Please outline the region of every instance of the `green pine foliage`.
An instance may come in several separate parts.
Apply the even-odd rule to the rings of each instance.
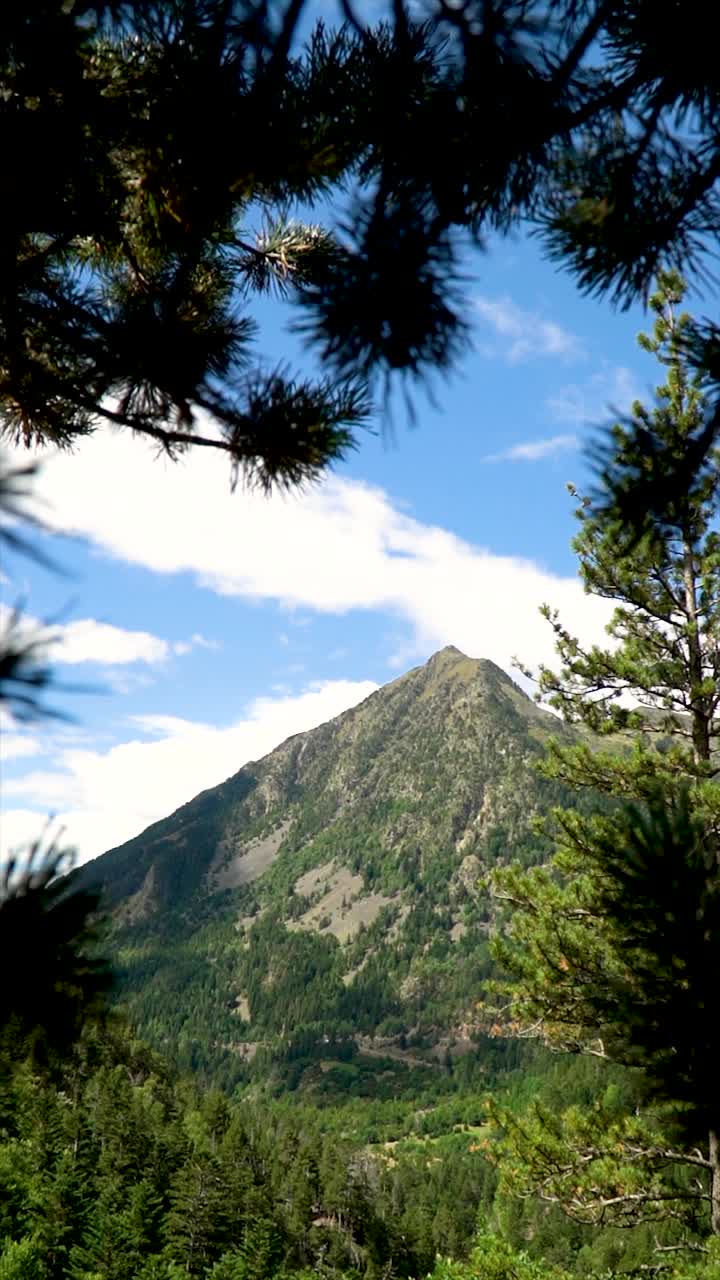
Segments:
[[[512,909],[493,951],[510,975],[508,1015],[515,1030],[572,1053],[588,1053],[629,1068],[621,1094],[599,1095],[592,1108],[551,1113],[537,1104],[524,1119],[505,1115],[505,1185],[520,1194],[536,1193],[583,1222],[656,1222],[662,1247],[699,1247],[706,1233],[720,1234],[720,1158],[716,1088],[720,1027],[717,975],[720,958],[720,796],[717,745],[720,693],[720,566],[717,527],[720,487],[717,467],[697,470],[662,518],[629,543],[613,511],[581,498],[576,546],[587,591],[616,602],[607,646],[585,651],[552,614],[562,670],[539,672],[539,690],[565,717],[594,731],[597,740],[568,747],[555,743],[544,768],[569,786],[607,794],[615,808],[588,817],[575,808],[554,813],[558,850],[549,865],[529,870],[499,870],[493,876],[496,900]],[[651,302],[656,315],[654,334],[640,341],[668,370],[653,411],[636,405],[633,413],[679,457],[703,415],[703,385],[689,369],[684,339],[691,321],[678,310],[684,287],[677,276],[665,273]],[[617,473],[642,466],[635,435],[619,426],[615,433]]]
[[[106,998],[112,981],[109,965],[99,952],[100,932],[96,915],[99,894],[84,887],[76,890],[66,875],[72,864],[72,851],[61,847],[58,840],[44,833],[31,846],[23,860],[13,858],[3,867],[0,883],[0,960],[5,978],[0,991],[0,1055],[10,1049],[16,1054],[28,1050],[47,1067],[69,1050],[86,1022],[104,1015]]]
[[[3,114],[13,143],[6,170],[15,212],[3,235],[4,272],[0,311],[0,420],[4,434],[19,441],[67,446],[104,422],[147,436],[172,457],[194,446],[221,450],[233,466],[264,485],[292,485],[318,473],[353,446],[353,431],[368,415],[368,397],[356,376],[312,380],[269,365],[253,352],[252,300],[273,289],[285,296],[323,275],[337,246],[331,232],[292,217],[291,208],[331,191],[351,163],[353,151],[328,134],[328,104],[341,81],[347,91],[362,78],[361,58],[346,38],[317,32],[311,50],[292,58],[282,36],[271,55],[272,25],[259,14],[254,33],[231,4],[65,6],[53,3],[3,15]],[[23,160],[30,153],[36,158],[30,175]]]
[[[448,1152],[440,1170],[410,1154],[391,1159],[384,1147],[371,1147],[360,1133],[353,1140],[342,1134],[343,1116],[323,1128],[312,1108],[289,1110],[229,1101],[222,1093],[200,1091],[194,1082],[172,1078],[163,1061],[129,1036],[121,1024],[111,1023],[104,1032],[87,1031],[54,1082],[37,1073],[30,1062],[4,1060],[0,1135],[0,1275],[14,1280],[29,1275],[51,1280],[172,1280],[184,1275],[211,1280],[266,1280],[310,1273],[338,1277],[418,1276],[431,1270],[435,1253],[450,1247],[461,1255],[470,1247],[480,1205],[491,1205],[494,1185],[492,1171],[481,1161]],[[485,1184],[467,1173],[478,1166],[485,1170]]]
[[[431,1280],[507,1280],[509,1276],[514,1280],[569,1280],[568,1273],[551,1265],[545,1265],[533,1259],[524,1251],[516,1250],[500,1237],[484,1232],[478,1240],[468,1262],[456,1262],[439,1258],[431,1275]]]
[[[387,3],[374,24],[343,0],[341,28],[313,22],[306,0],[273,5],[205,0],[120,4],[34,2],[5,8],[0,24],[3,130],[8,139],[4,182],[12,212],[3,230],[0,300],[0,410],[2,431],[15,439],[68,445],[103,422],[143,434],[172,456],[197,446],[215,449],[263,485],[300,483],[345,454],[369,411],[369,389],[397,377],[413,380],[453,368],[467,345],[467,302],[459,285],[460,244],[534,220],[548,252],[573,271],[581,286],[627,303],[642,297],[663,262],[699,272],[718,227],[717,85],[712,59],[697,49],[707,15],[701,0],[693,0],[679,25],[674,4],[533,3],[501,6]],[[296,305],[297,323],[329,373],[320,380],[269,367],[254,350],[259,297],[273,291]],[[700,357],[712,376],[717,367],[717,330],[710,324],[699,338]],[[699,466],[717,435],[716,415],[693,440]],[[671,488],[683,479],[669,454],[662,457]],[[658,491],[644,487],[657,509]]]

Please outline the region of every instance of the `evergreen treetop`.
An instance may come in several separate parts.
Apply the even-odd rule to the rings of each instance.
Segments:
[[[720,485],[718,478],[719,451],[715,450],[700,469],[688,473],[686,487],[665,509],[663,521],[645,530],[641,539],[629,546],[620,514],[610,507],[578,495],[577,515],[581,531],[573,542],[585,591],[614,603],[608,643],[585,650],[563,626],[557,612],[542,610],[553,626],[562,670],[541,669],[538,674],[538,695],[571,722],[579,722],[604,735],[634,729],[642,739],[662,739],[665,750],[657,766],[689,777],[714,777],[719,769],[712,752],[719,728],[717,714],[720,703]],[[686,343],[691,317],[677,310],[685,290],[677,273],[662,273],[650,303],[656,319],[652,335],[641,334],[638,341],[667,371],[665,383],[657,389],[657,404],[649,410],[637,401],[633,407],[634,420],[644,424],[645,438],[624,424],[615,426],[611,434],[616,475],[635,475],[653,466],[653,441],[669,456],[682,459],[706,412],[706,390],[702,376],[688,366]],[[602,785],[596,768],[591,785]],[[617,775],[607,789],[617,786]]]
[[[720,790],[717,749],[720,661],[720,570],[717,530],[720,476],[713,464],[692,473],[663,520],[623,547],[623,529],[611,508],[580,499],[580,531],[575,544],[586,589],[615,602],[607,646],[587,650],[546,610],[556,632],[560,671],[541,670],[538,694],[570,719],[602,735],[597,745],[555,746],[542,767],[571,786],[606,794],[606,804],[590,817],[572,808],[554,812],[558,846],[551,865],[526,872],[511,868],[492,875],[495,897],[513,908],[496,941],[495,954],[508,971],[511,1029],[573,1053],[587,1053],[631,1069],[624,1107],[553,1116],[537,1112],[524,1125],[507,1116],[509,1182],[527,1194],[531,1188],[583,1221],[631,1223],[642,1220],[684,1224],[684,1243],[692,1247],[695,1232],[720,1234],[720,1149],[716,1081],[720,1047]],[[653,411],[636,404],[634,411],[670,453],[680,456],[703,411],[703,385],[688,369],[683,337],[690,319],[675,312],[684,291],[679,277],[663,274],[652,303],[656,316],[654,335],[640,340],[668,371]],[[619,426],[614,433],[618,474],[643,465],[635,436]]]

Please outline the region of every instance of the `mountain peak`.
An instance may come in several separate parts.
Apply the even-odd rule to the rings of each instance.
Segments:
[[[528,863],[546,857],[531,821],[557,801],[557,785],[540,777],[533,763],[547,735],[567,732],[562,725],[535,705],[496,664],[448,646],[327,724],[297,735],[81,871],[81,883],[99,888],[131,961],[123,999],[142,1032],[162,1043],[180,1038],[229,1079],[252,1069],[250,1054],[263,1044],[279,1050],[290,1024],[312,1044],[318,1026],[351,1026],[366,1035],[392,1019],[405,1035],[420,1024],[431,1038],[466,1020],[487,964],[488,902],[477,886],[484,867],[514,854]],[[425,1014],[428,941],[433,948],[432,995]],[[189,995],[190,1019],[177,995],[179,966]],[[157,990],[165,992],[162,1014],[157,1015]]]
[[[436,663],[440,660],[458,659],[469,660],[466,655],[459,650],[456,646],[450,644],[435,653],[428,661],[428,665]]]
[[[509,675],[490,659],[469,657],[453,645],[448,645],[435,653],[426,663],[425,668],[431,678],[448,677],[455,681],[472,681],[482,677],[494,683],[499,677],[502,682],[513,683]]]

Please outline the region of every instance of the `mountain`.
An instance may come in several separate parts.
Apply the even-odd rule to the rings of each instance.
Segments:
[[[479,1041],[473,1012],[489,969],[488,945],[489,907],[480,885],[483,870],[502,858],[533,862],[547,854],[547,842],[533,830],[533,819],[568,798],[559,784],[543,779],[533,767],[548,737],[571,735],[556,718],[541,710],[493,662],[468,658],[451,646],[330,722],[296,736],[81,870],[83,881],[100,885],[111,916],[120,995],[141,1034],[188,1065],[225,1080],[278,1072],[283,1080],[321,1081],[317,1063],[393,1061],[419,1067],[472,1052]]]

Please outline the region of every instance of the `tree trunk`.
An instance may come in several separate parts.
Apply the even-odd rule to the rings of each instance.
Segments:
[[[690,539],[685,537],[683,571],[685,598],[685,611],[687,620],[688,668],[690,694],[693,750],[697,762],[709,762],[711,755],[710,726],[706,698],[698,692],[703,680],[703,657],[698,618],[696,569],[693,549]]]
[[[710,1191],[711,1213],[711,1230],[714,1235],[720,1236],[720,1133],[712,1129],[709,1134]]]

